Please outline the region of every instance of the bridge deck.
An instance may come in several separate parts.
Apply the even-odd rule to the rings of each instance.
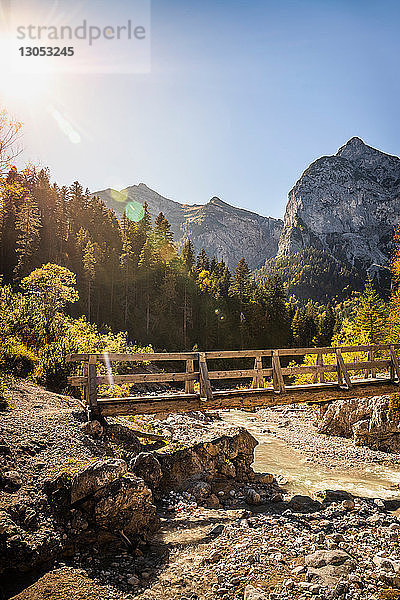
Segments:
[[[306,402],[313,403],[321,403],[344,398],[367,397],[398,392],[398,381],[393,382],[387,379],[369,380],[364,379],[353,383],[353,388],[341,387],[334,383],[316,384],[292,386],[284,393],[275,392],[273,388],[246,389],[214,391],[212,401],[202,398],[197,394],[166,394],[160,397],[150,396],[136,396],[120,398],[98,398],[98,406],[104,416],[120,415],[157,414],[225,409],[241,409],[258,408]]]
[[[151,413],[158,414],[234,408],[246,409],[305,402],[319,403],[344,398],[372,396],[399,391],[400,369],[397,353],[400,345],[384,345],[270,350],[226,351],[171,353],[76,355],[67,357],[70,362],[84,362],[84,374],[68,378],[70,385],[84,386],[87,406],[91,416],[132,415]],[[162,383],[183,384],[185,392],[161,393],[154,395],[131,395],[121,398],[98,397],[98,387],[118,383]],[[142,365],[143,361],[150,362],[184,361],[187,369],[183,372],[172,372],[112,374],[111,364],[134,362]],[[245,359],[254,358],[254,367],[250,369],[233,369],[209,371],[207,362],[225,359]],[[224,390],[212,389],[211,381],[251,379],[251,387],[234,387]],[[282,367],[281,357],[306,355],[315,355],[315,364],[299,364]],[[311,376],[314,382],[302,385],[291,384],[292,379],[300,375]],[[331,355],[330,364],[324,364],[324,355]],[[326,375],[334,377],[334,381],[325,381]],[[267,384],[265,378],[271,378],[272,386]],[[270,361],[271,365],[265,365],[262,361]],[[97,364],[103,372],[97,373]],[[199,365],[195,371],[195,362]]]

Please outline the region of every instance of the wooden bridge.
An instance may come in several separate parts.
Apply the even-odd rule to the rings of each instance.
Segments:
[[[398,391],[400,376],[398,353],[400,344],[386,345],[226,351],[168,353],[102,354],[74,354],[67,357],[68,362],[83,363],[82,375],[68,377],[68,383],[73,386],[83,386],[85,390],[85,403],[90,417],[118,415],[157,414],[237,408],[245,409],[304,402],[324,402],[342,398],[365,397]],[[126,384],[171,384],[175,387],[184,386],[183,391],[162,392],[152,395],[130,395],[126,397],[100,397],[98,387]],[[211,363],[220,365],[227,361],[229,366],[238,361],[243,361],[255,360],[252,368],[242,369],[210,370]],[[147,372],[114,374],[112,370],[119,363],[145,365]],[[168,365],[183,365],[185,369],[178,372],[169,372],[158,368],[156,372],[148,372],[148,365],[155,362],[165,369]],[[312,381],[303,385],[293,384],[293,379],[306,374]],[[232,388],[218,389],[213,382],[220,386],[226,380],[232,381]],[[312,355],[312,364],[298,364],[307,355]],[[237,385],[242,379],[247,385]]]

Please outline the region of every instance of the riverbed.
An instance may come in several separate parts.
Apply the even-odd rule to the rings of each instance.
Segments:
[[[224,421],[231,424],[244,427],[256,438],[259,443],[255,450],[255,459],[253,465],[254,471],[273,473],[281,484],[292,494],[314,495],[319,491],[327,489],[340,489],[348,491],[357,496],[369,498],[400,499],[400,455],[374,451],[367,448],[355,447],[351,440],[334,436],[319,435],[315,422],[315,414],[309,408],[286,408],[280,409],[269,409],[253,413],[237,410],[224,411],[220,413]]]

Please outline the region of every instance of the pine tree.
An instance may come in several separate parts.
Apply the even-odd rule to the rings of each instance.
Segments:
[[[333,309],[331,305],[332,304],[328,304],[325,310],[320,319],[319,325],[318,338],[318,345],[323,347],[332,345],[331,344],[334,333],[336,324],[336,317]]]
[[[193,244],[190,239],[186,239],[183,245],[182,252],[182,259],[187,273],[190,273],[194,265],[195,261],[194,248]]]
[[[86,244],[83,254],[83,265],[84,269],[85,277],[87,281],[87,311],[88,319],[91,320],[91,305],[92,287],[96,274],[96,264],[95,247],[89,238]]]
[[[240,301],[242,303],[249,300],[252,290],[252,285],[250,279],[250,271],[246,261],[243,257],[239,262],[233,274],[232,281],[229,290],[229,296],[236,296]]]
[[[40,232],[42,225],[38,206],[34,199],[28,193],[20,206],[18,214],[16,218],[16,228],[17,234],[16,249],[18,260],[15,270],[16,277],[22,277],[32,271],[35,254],[39,246],[40,240]]]
[[[202,248],[198,256],[197,260],[196,269],[199,271],[205,270],[208,271],[210,267],[210,262],[208,257],[204,248]]]
[[[364,291],[360,299],[359,305],[357,308],[354,322],[357,330],[365,333],[368,343],[375,344],[383,343],[387,336],[387,317],[388,313],[386,305],[375,290],[371,278],[367,278]]]

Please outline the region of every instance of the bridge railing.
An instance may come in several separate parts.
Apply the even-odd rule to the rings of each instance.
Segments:
[[[84,388],[87,407],[93,415],[105,411],[109,414],[127,414],[145,412],[161,412],[167,400],[170,413],[174,410],[199,410],[200,406],[221,408],[230,406],[229,402],[233,397],[245,399],[247,403],[261,405],[264,398],[275,399],[280,394],[285,404],[296,394],[332,388],[350,390],[355,386],[362,384],[385,382],[399,383],[400,379],[398,352],[400,344],[382,344],[378,345],[307,348],[194,352],[121,354],[115,353],[89,354],[72,354],[67,357],[67,362],[84,363],[83,375],[68,377],[68,384]],[[184,391],[163,392],[155,396],[130,395],[123,398],[98,398],[98,386],[112,386],[116,384],[184,384]],[[171,372],[137,372],[125,374],[113,374],[113,364],[118,363],[154,363],[171,363],[182,363],[184,370]],[[254,359],[253,367],[242,369],[232,368],[233,359]],[[228,380],[236,382],[228,390],[213,389],[212,382],[223,382]],[[224,360],[229,360],[227,369],[210,370],[210,363],[217,361],[219,367]],[[316,355],[314,364],[299,364],[300,357]],[[292,383],[305,375],[311,376],[312,381],[302,385]],[[237,385],[240,380],[248,380],[248,386]],[[103,373],[98,373],[97,367],[100,363]],[[296,363],[289,363],[291,357]]]

